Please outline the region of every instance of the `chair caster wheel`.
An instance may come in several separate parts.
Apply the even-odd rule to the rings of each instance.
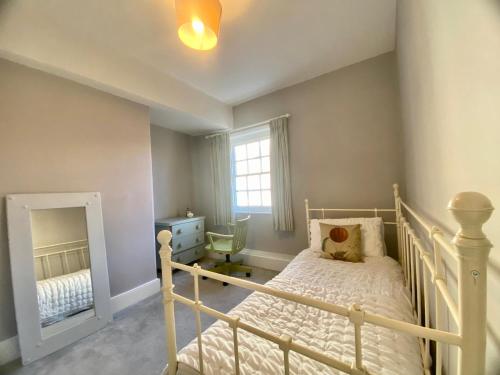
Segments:
[[[205,280],[209,277],[203,276],[202,275],[202,279]]]
[[[227,286],[229,284],[227,282],[223,282],[223,286]]]
[[[251,273],[249,272],[247,272],[246,275],[246,277],[251,277]]]

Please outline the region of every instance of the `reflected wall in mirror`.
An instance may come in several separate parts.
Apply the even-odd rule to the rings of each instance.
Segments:
[[[109,284],[100,194],[96,192],[88,193],[24,194],[7,195],[7,213],[10,257],[17,325],[22,362],[26,364],[43,357],[88,335],[105,326],[112,318],[111,312]]]
[[[78,315],[81,320],[95,315],[91,276],[91,265],[88,241],[85,207],[70,207],[65,208],[41,209],[31,210],[31,222],[33,251],[37,289],[38,304],[41,326],[44,328],[68,318]],[[50,328],[42,330],[42,334],[50,334]]]

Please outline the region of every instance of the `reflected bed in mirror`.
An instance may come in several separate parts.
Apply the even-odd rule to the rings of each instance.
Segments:
[[[99,193],[64,193],[62,194],[30,194],[8,195],[7,200],[9,242],[16,314],[21,351],[23,363],[26,364],[53,352],[103,327],[111,318],[109,287],[100,197]]]
[[[95,316],[90,267],[90,256],[89,252],[85,208],[81,207],[66,208],[31,210],[31,221],[34,261],[37,284],[37,295],[41,326],[44,328],[68,318],[78,315],[80,319]],[[41,330],[43,335],[51,333],[49,328]]]

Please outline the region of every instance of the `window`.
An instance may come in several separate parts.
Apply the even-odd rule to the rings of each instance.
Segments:
[[[270,167],[270,136],[268,126],[235,133],[231,138],[231,156],[233,208],[235,212],[271,213],[271,190]]]

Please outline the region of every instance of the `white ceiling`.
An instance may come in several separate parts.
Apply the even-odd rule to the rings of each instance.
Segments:
[[[96,54],[104,49],[115,56],[139,63],[145,68],[160,75],[172,77],[224,104],[234,105],[250,99],[372,57],[393,50],[395,43],[395,22],[396,0],[221,0],[223,9],[219,45],[211,51],[195,51],[184,46],[177,37],[175,19],[174,0],[89,0],[83,1],[49,0],[40,1],[26,0],[10,0],[24,3],[24,10],[16,15],[43,21],[52,28],[51,38],[61,36],[60,48],[65,49],[72,39],[84,41],[89,48],[95,47]],[[55,43],[54,40],[37,40],[37,43]],[[69,44],[66,52],[72,53]]]

